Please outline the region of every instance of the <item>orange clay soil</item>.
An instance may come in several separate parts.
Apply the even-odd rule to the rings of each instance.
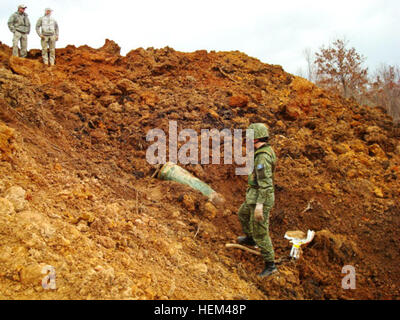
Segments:
[[[400,299],[399,235],[400,215],[400,130],[380,108],[371,108],[329,93],[302,78],[287,73],[279,66],[265,64],[240,52],[178,52],[170,48],[133,50],[123,57],[117,44],[108,40],[101,49],[70,46],[57,50],[57,65],[50,69],[42,65],[39,50],[31,50],[27,59],[11,58],[11,49],[0,43],[0,299]],[[235,241],[241,230],[236,214],[245,194],[247,177],[236,176],[233,165],[189,165],[184,167],[223,195],[227,201],[225,208],[215,208],[200,193],[180,184],[151,178],[155,170],[146,160],[146,134],[150,129],[159,128],[167,132],[170,119],[177,121],[179,129],[245,129],[251,122],[264,122],[270,126],[273,137],[271,142],[279,158],[276,170],[276,205],[271,213],[270,229],[278,260],[288,256],[292,245],[283,237],[287,230],[317,231],[314,241],[306,247],[300,260],[279,264],[279,273],[270,279],[258,279],[256,275],[264,267],[261,258],[244,251],[224,248],[226,243]],[[342,290],[342,269],[346,264],[356,267],[356,290]],[[41,269],[48,264],[56,269],[56,290],[43,290]]]

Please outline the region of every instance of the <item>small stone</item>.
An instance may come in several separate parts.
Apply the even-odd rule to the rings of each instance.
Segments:
[[[117,57],[120,53],[121,48],[120,47],[117,43],[111,40],[107,39],[106,39],[104,44],[99,50],[113,56]]]
[[[35,264],[31,264],[21,269],[19,275],[20,273],[20,279],[21,283],[26,284],[37,285],[41,285],[42,280],[45,276],[45,274],[42,274],[42,270],[44,266],[44,265]]]
[[[148,225],[149,227],[153,228],[157,226],[157,224],[155,220],[149,220]]]
[[[47,238],[51,238],[55,235],[56,231],[52,226],[48,224],[44,224],[41,229],[41,234],[42,236]]]
[[[131,80],[125,78],[120,80],[119,80],[117,84],[117,88],[126,94],[130,94],[139,90],[139,86],[132,82]]]
[[[182,201],[185,207],[188,211],[193,212],[195,211],[195,200],[190,196],[185,194],[183,197]]]
[[[215,192],[210,195],[209,200],[215,207],[220,208],[224,206],[226,202],[225,198],[220,194],[216,192]]]
[[[92,213],[88,212],[84,212],[80,217],[80,219],[81,219],[88,222],[89,223],[90,223],[94,222],[95,218],[95,217]]]
[[[79,230],[81,232],[86,232],[90,229],[89,228],[86,223],[85,221],[80,221],[77,226],[77,230]]]
[[[1,194],[6,190],[6,186],[4,181],[0,181],[0,194]]]
[[[382,189],[378,187],[375,187],[374,189],[374,193],[377,197],[382,198],[384,198],[384,195]]]
[[[218,119],[220,118],[218,114],[218,113],[211,109],[209,111],[209,115],[215,119],[219,120]]]
[[[0,198],[0,215],[9,215],[15,213],[14,205],[8,200],[3,198]]]
[[[377,158],[382,160],[386,160],[387,158],[385,153],[382,149],[378,144],[374,144],[369,147],[369,153],[373,156]]]
[[[186,228],[187,227],[185,223],[181,221],[176,221],[176,224],[180,225],[182,227]]]
[[[204,209],[204,213],[206,217],[210,219],[214,219],[217,215],[218,214],[218,210],[216,208],[211,202],[207,202],[205,205]]]
[[[134,104],[134,103],[129,101],[125,103],[125,109],[127,113],[139,112],[138,111],[142,106]]]
[[[192,270],[197,273],[201,273],[204,274],[208,273],[208,268],[206,264],[200,263],[202,264],[196,264],[192,266]]]
[[[61,245],[62,245],[67,247],[71,245],[71,241],[63,237],[61,237],[61,243],[60,241]]]
[[[107,133],[103,130],[104,129],[98,128],[94,130],[90,133],[90,135],[92,139],[92,143],[98,143],[103,142],[107,137]]]
[[[115,277],[115,271],[113,267],[109,267],[109,268],[103,270],[105,271],[101,271],[106,279],[110,282],[112,282]]]
[[[108,249],[114,249],[116,245],[115,241],[109,237],[104,236],[100,236],[96,239],[98,239],[98,243],[99,243],[104,247]]]
[[[172,211],[171,217],[174,218],[179,218],[180,216],[180,212],[178,211],[174,211],[173,213]]]
[[[11,202],[14,206],[16,212],[18,212],[22,211],[27,207],[28,203],[25,199],[26,193],[26,191],[22,188],[18,186],[15,186],[8,189],[5,194],[5,198]]]
[[[119,103],[115,102],[111,104],[110,104],[108,108],[112,111],[116,113],[121,113],[123,110],[122,106]]]
[[[145,223],[140,219],[136,219],[135,222],[136,225],[144,225]]]
[[[286,106],[285,112],[288,117],[293,120],[297,119],[303,115],[303,113],[301,109],[296,105],[293,104],[291,105]]]
[[[79,113],[81,112],[80,107],[79,105],[76,105],[72,107],[72,109],[71,107],[69,111],[72,113]]]
[[[276,122],[275,127],[281,129],[281,130],[285,130],[286,128],[286,126],[283,121],[280,120]]]
[[[186,75],[186,80],[187,80],[191,82],[196,82],[196,78],[195,78],[192,76],[188,75],[187,77]]]
[[[14,135],[14,129],[10,128],[4,124],[0,123],[0,161],[3,160],[9,161],[10,160],[14,150],[15,150],[15,147],[13,143]]]
[[[104,267],[103,267],[100,265],[97,266],[93,269],[97,272],[101,272],[105,270]]]
[[[230,107],[235,107],[242,108],[247,106],[249,102],[249,101],[248,97],[241,95],[236,95],[238,96],[233,96],[230,98],[228,103]]]
[[[333,150],[338,154],[345,154],[351,151],[351,149],[347,144],[343,143],[339,144],[337,144],[333,146]]]
[[[355,140],[353,140],[350,145],[353,151],[354,150],[356,152],[360,152],[368,154],[368,148],[361,140],[357,139]]]

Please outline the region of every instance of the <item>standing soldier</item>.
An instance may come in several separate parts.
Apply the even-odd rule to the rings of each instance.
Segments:
[[[25,12],[26,6],[24,5],[18,5],[18,11],[11,15],[8,21],[8,26],[10,30],[14,35],[13,40],[13,56],[19,56],[18,51],[18,45],[20,42],[20,56],[24,59],[27,55],[27,37],[30,32],[30,22],[28,16]]]
[[[38,20],[36,26],[36,31],[40,38],[41,38],[42,54],[44,64],[48,65],[49,61],[49,52],[50,54],[50,64],[52,67],[55,63],[55,45],[58,40],[59,34],[59,30],[58,25],[55,19],[51,16],[52,10],[49,8],[45,8],[45,15]]]
[[[269,276],[278,271],[274,262],[274,249],[269,234],[269,214],[274,205],[275,198],[274,195],[274,185],[273,178],[276,161],[276,156],[274,151],[269,144],[269,131],[266,125],[259,123],[249,125],[249,130],[254,130],[254,146],[255,150],[254,159],[254,167],[253,172],[249,174],[248,181],[249,186],[246,193],[246,199],[238,213],[242,228],[245,235],[238,238],[238,243],[253,246],[257,245],[261,250],[261,254],[265,261],[265,269],[258,275],[261,277]]]

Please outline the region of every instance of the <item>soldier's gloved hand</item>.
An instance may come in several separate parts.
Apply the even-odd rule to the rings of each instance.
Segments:
[[[263,208],[263,204],[257,204],[255,209],[254,216],[255,220],[258,222],[263,222],[264,220]]]
[[[45,38],[44,35],[41,35],[40,38],[43,39]]]

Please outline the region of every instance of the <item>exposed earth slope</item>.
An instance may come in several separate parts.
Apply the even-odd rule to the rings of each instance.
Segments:
[[[279,66],[265,64],[240,52],[177,52],[170,48],[133,50],[123,57],[117,44],[108,40],[101,49],[70,46],[57,50],[57,65],[50,70],[42,65],[39,50],[31,50],[28,59],[11,58],[11,49],[0,43],[0,299],[355,299],[400,299],[400,203],[400,130],[381,109],[367,107],[331,94],[303,79],[287,73]],[[263,122],[269,125],[273,134],[272,144],[279,158],[276,174],[276,205],[271,215],[271,235],[278,258],[288,256],[291,246],[284,236],[287,230],[316,230],[316,238],[304,251],[300,261],[280,264],[278,274],[270,279],[259,280],[256,275],[263,267],[261,259],[246,252],[225,248],[226,242],[233,242],[241,232],[236,213],[244,198],[247,178],[234,175],[234,165],[189,165],[184,167],[219,192],[228,200],[224,209],[213,207],[201,194],[175,182],[162,181],[151,177],[155,169],[146,161],[146,133],[155,127],[168,131],[169,120],[177,120],[179,129],[245,129],[251,122]],[[357,273],[357,290],[342,290],[342,267],[353,264]],[[56,290],[43,290],[41,269],[48,264],[56,269]]]

